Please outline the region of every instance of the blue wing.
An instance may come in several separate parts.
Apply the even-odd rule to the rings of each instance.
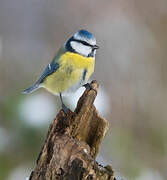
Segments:
[[[39,85],[44,81],[46,77],[55,72],[57,72],[55,71],[59,68],[59,64],[52,61],[49,65],[48,63],[48,65],[45,69],[41,76],[40,77],[36,82],[37,83],[35,83],[31,86],[23,91],[23,93],[27,94],[32,92],[39,88]]]
[[[51,62],[53,63],[48,64],[48,65],[45,69],[41,76],[40,77],[37,81],[36,83],[39,84],[41,84],[44,80],[46,77],[55,72],[57,72],[55,71],[59,68],[59,64],[57,63]]]

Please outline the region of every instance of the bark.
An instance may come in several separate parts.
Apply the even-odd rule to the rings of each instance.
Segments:
[[[42,149],[37,160],[36,166],[34,170],[30,176],[30,180],[54,180],[58,179],[63,180],[95,180],[93,179],[102,180],[114,180],[114,173],[110,165],[104,167],[98,164],[95,159],[99,151],[100,146],[103,139],[109,127],[109,123],[104,119],[100,117],[93,103],[97,95],[98,85],[96,81],[92,81],[91,85],[92,89],[86,89],[85,91],[79,100],[76,108],[74,112],[69,110],[68,118],[62,110],[58,113],[54,121],[50,126],[47,136]]]

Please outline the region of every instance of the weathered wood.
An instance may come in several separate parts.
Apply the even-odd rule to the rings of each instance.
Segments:
[[[92,89],[86,89],[81,97],[78,102],[76,110],[72,113],[69,109],[69,113],[68,118],[62,110],[58,113],[56,118],[50,127],[45,141],[42,149],[39,155],[36,166],[33,172],[31,173],[30,180],[54,180],[58,179],[63,180],[89,180],[93,179],[102,180],[114,180],[114,174],[111,166],[103,167],[96,162],[95,159],[99,150],[101,142],[105,135],[109,127],[109,123],[104,119],[100,117],[94,105],[93,104],[97,94],[98,86],[97,81],[92,81],[91,85]]]

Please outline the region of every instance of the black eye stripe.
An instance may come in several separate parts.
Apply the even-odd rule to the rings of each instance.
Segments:
[[[94,46],[84,41],[75,39],[73,41],[81,43],[84,45],[91,47],[92,47]]]
[[[81,43],[84,45],[92,47],[92,45],[91,45],[86,42],[82,41]]]

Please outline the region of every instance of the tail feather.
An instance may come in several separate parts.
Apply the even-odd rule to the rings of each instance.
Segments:
[[[39,88],[39,84],[33,84],[33,85],[26,89],[21,93],[26,94],[27,94],[31,93]]]

